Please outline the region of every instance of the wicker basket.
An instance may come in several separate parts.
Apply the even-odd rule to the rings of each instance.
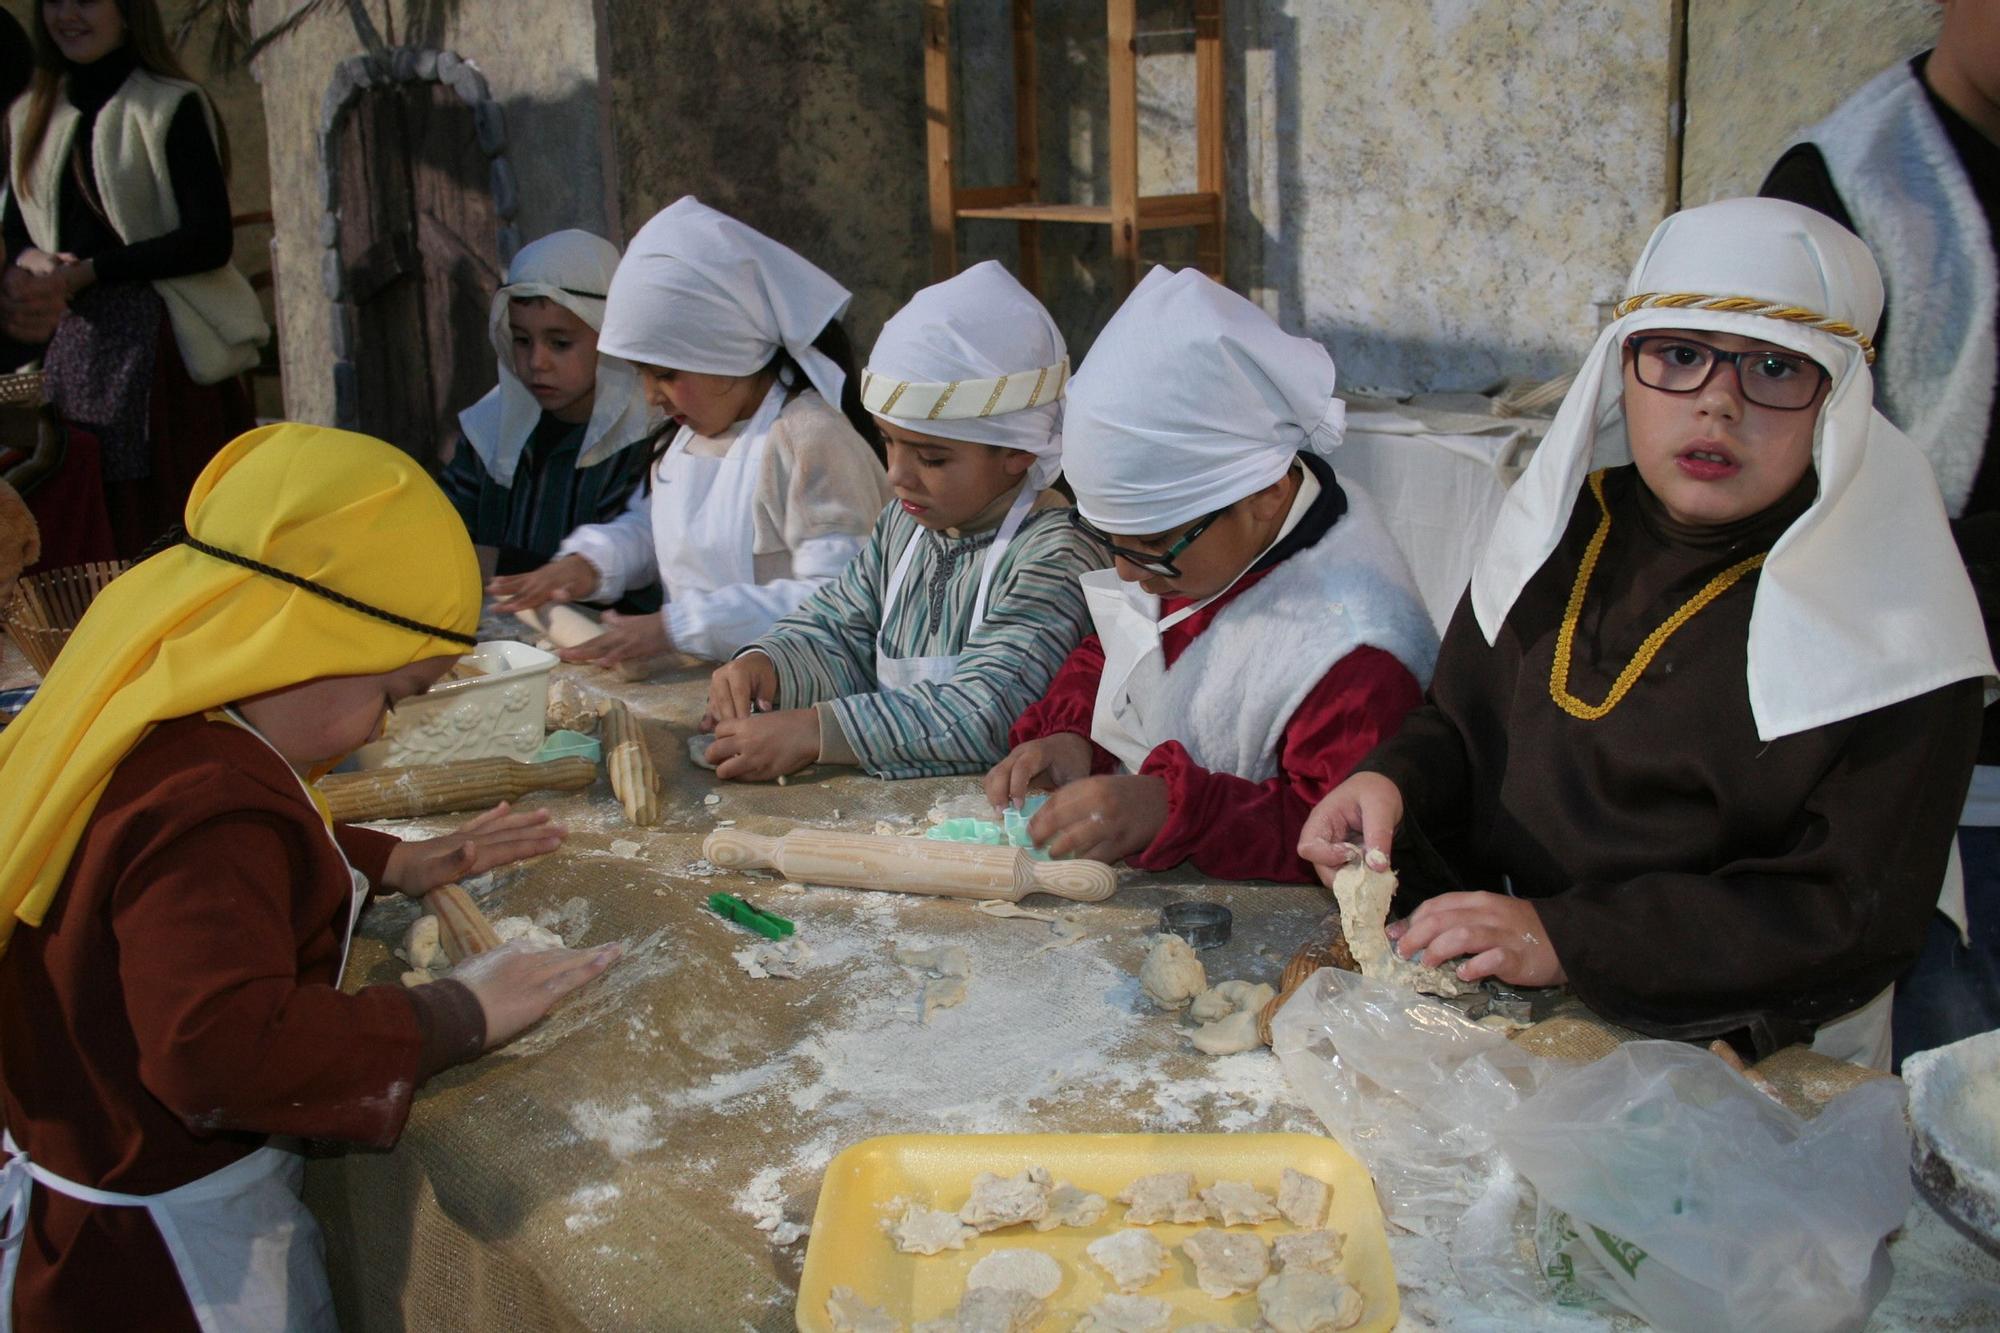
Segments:
[[[129,561],[111,561],[69,566],[22,578],[17,595],[6,613],[6,631],[37,672],[45,677],[64,644],[97,594],[130,565]]]
[[[0,406],[11,406],[40,407],[44,401],[44,378],[41,370],[0,374]]]

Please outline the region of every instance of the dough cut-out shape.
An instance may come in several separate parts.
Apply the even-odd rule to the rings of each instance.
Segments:
[[[972,1287],[965,1292],[957,1311],[956,1333],[1031,1333],[1041,1321],[1044,1301],[1029,1291],[1012,1287]]]
[[[1393,871],[1375,871],[1357,859],[1336,872],[1331,887],[1339,907],[1343,934],[1351,954],[1364,977],[1438,996],[1450,997],[1472,992],[1476,987],[1460,980],[1450,968],[1419,964],[1400,957],[1386,936],[1385,923],[1399,881]]]
[[[1040,1251],[1027,1249],[1006,1249],[991,1252],[976,1262],[967,1275],[967,1287],[1006,1287],[1024,1290],[1045,1301],[1062,1285],[1063,1269],[1059,1262]]]
[[[1086,1256],[1107,1274],[1113,1284],[1126,1293],[1136,1292],[1159,1278],[1169,1261],[1169,1253],[1150,1232],[1127,1227],[1091,1242],[1085,1249]]]
[[[1332,1189],[1324,1182],[1287,1166],[1282,1173],[1277,1198],[1277,1209],[1294,1226],[1309,1230],[1320,1227],[1325,1220]]]
[[[878,1307],[864,1301],[852,1288],[837,1286],[831,1289],[826,1305],[826,1314],[834,1333],[902,1333],[902,1323]]]
[[[970,1196],[957,1215],[961,1221],[984,1232],[1041,1219],[1047,1214],[1048,1196],[1054,1182],[1046,1169],[1037,1165],[1006,1179],[989,1172],[981,1172],[974,1179]]]
[[[1138,1178],[1116,1197],[1117,1201],[1128,1205],[1124,1220],[1129,1225],[1149,1225],[1165,1222],[1189,1223],[1208,1219],[1206,1206],[1195,1194],[1195,1176],[1189,1172],[1164,1172]]]
[[[1338,1232],[1330,1229],[1315,1229],[1279,1235],[1273,1242],[1274,1260],[1283,1271],[1308,1271],[1331,1274],[1338,1271],[1343,1252],[1343,1240]]]
[[[1174,1309],[1167,1301],[1141,1296],[1113,1294],[1102,1298],[1091,1307],[1073,1327],[1073,1333],[1168,1333]]]
[[[1274,1333],[1337,1333],[1358,1324],[1365,1310],[1365,1302],[1358,1290],[1340,1276],[1297,1270],[1266,1278],[1257,1286],[1257,1299],[1264,1326]]]
[[[1252,1290],[1269,1275],[1269,1251],[1265,1242],[1254,1233],[1232,1233],[1204,1227],[1182,1242],[1180,1248],[1195,1264],[1197,1286],[1205,1293],[1217,1299],[1232,1296]]]
[[[1200,1192],[1200,1197],[1206,1207],[1209,1216],[1221,1222],[1225,1226],[1254,1225],[1277,1218],[1279,1213],[1270,1196],[1242,1181],[1218,1181],[1215,1185]]]
[[[1066,1182],[1055,1184],[1048,1194],[1048,1211],[1044,1217],[1035,1221],[1034,1226],[1037,1231],[1049,1231],[1061,1226],[1076,1227],[1091,1226],[1100,1220],[1109,1207],[1105,1196],[1086,1191]]]
[[[928,1255],[935,1255],[946,1249],[964,1249],[966,1241],[978,1234],[976,1229],[964,1223],[958,1215],[912,1203],[899,1220],[890,1225],[889,1230],[896,1247],[901,1252]]]

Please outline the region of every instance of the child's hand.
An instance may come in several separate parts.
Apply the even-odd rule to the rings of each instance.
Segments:
[[[986,775],[983,784],[987,799],[995,809],[1018,808],[1031,790],[1059,788],[1090,776],[1093,756],[1088,736],[1066,732],[1025,742],[1018,746]]]
[[[514,811],[505,801],[448,835],[426,840],[402,842],[389,853],[382,877],[384,886],[415,897],[453,881],[476,875],[494,867],[554,851],[566,837],[567,827],[552,822],[548,810]]]
[[[487,584],[485,592],[496,600],[494,610],[506,614],[538,608],[548,603],[575,601],[589,596],[597,587],[599,579],[596,569],[579,555],[566,555],[527,573],[495,577]]]
[[[1567,978],[1531,901],[1488,892],[1452,892],[1425,901],[1406,921],[1392,924],[1387,931],[1401,957],[1414,958],[1420,953],[1441,960],[1465,958],[1455,971],[1461,980],[1475,982],[1491,977],[1515,986],[1544,987],[1562,984]]]
[[[707,710],[701,722],[700,731],[712,731],[721,723],[751,716],[759,708],[767,710],[773,706],[778,692],[778,676],[772,659],[763,652],[749,650],[711,674]]]
[[[673,645],[666,629],[663,613],[626,616],[607,610],[602,617],[603,632],[586,643],[560,650],[557,655],[562,661],[589,663],[608,669],[628,661],[649,659],[667,653]]]
[[[718,724],[708,758],[717,765],[717,777],[726,780],[753,781],[769,780],[799,771],[818,760],[820,747],[818,718],[815,709],[807,708],[746,716]]]
[[[1169,816],[1166,781],[1157,777],[1142,775],[1108,775],[1078,779],[1058,788],[1029,823],[1028,834],[1055,859],[1082,858],[1114,863],[1145,849],[1157,836]]]
[[[450,976],[468,987],[478,1001],[486,1021],[486,1051],[504,1044],[541,1019],[558,1000],[596,977],[622,955],[622,945],[612,944],[593,949],[539,949],[519,939],[459,963]]]
[[[1314,864],[1321,880],[1331,888],[1333,874],[1364,853],[1370,869],[1387,870],[1393,838],[1403,816],[1403,800],[1395,782],[1378,773],[1363,772],[1353,774],[1333,789],[1314,807],[1302,829],[1297,854]]]

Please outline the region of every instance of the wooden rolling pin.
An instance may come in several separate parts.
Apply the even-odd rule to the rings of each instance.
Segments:
[[[660,778],[641,730],[625,704],[614,700],[602,705],[600,712],[600,736],[610,782],[630,822],[639,826],[650,826],[658,821],[660,810]]]
[[[580,791],[595,782],[596,766],[586,758],[572,757],[532,764],[500,756],[428,765],[382,769],[361,773],[328,775],[317,784],[335,822],[354,822],[414,817],[442,813],[486,809],[503,800],[513,801],[539,790]]]
[[[422,897],[422,907],[438,919],[440,944],[448,958],[456,965],[471,956],[499,947],[501,941],[490,924],[460,885],[451,882],[432,891]]]
[[[799,828],[776,838],[730,828],[713,830],[703,842],[703,856],[718,866],[733,869],[774,869],[789,879],[837,886],[977,899],[1001,899],[1017,902],[1030,893],[1043,893],[1092,903],[1110,897],[1116,888],[1116,872],[1107,864],[1088,860],[1042,861],[1019,848]]]

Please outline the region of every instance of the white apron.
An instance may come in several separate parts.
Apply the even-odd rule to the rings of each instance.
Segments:
[[[907,543],[886,588],[876,642],[876,675],[879,686],[885,690],[907,689],[919,684],[947,682],[955,673],[960,654],[899,658],[891,657],[882,645],[890,617],[924,532],[920,526]],[[1007,546],[1023,525],[1040,492],[1025,482],[1009,509],[984,560],[967,635],[968,639],[983,623],[991,581]]]
[[[203,1333],[338,1333],[318,1227],[301,1198],[304,1158],[273,1143],[203,1177],[158,1194],[140,1195],[102,1190],[70,1181],[32,1162],[7,1132],[0,1143],[11,1156],[0,1169],[0,1333],[11,1333],[14,1287],[34,1183],[90,1205],[145,1208],[160,1233]],[[371,887],[332,840],[349,873],[353,889],[336,982],[344,970],[354,926]],[[229,718],[262,741],[261,734],[231,708]]]
[[[1091,571],[1080,576],[1088,608],[1106,658],[1093,708],[1091,740],[1117,757],[1128,772],[1138,772],[1154,746],[1146,738],[1154,732],[1146,724],[1143,701],[1157,697],[1166,670],[1162,634],[1202,610],[1229,591],[1297,526],[1321,490],[1308,471],[1293,504],[1276,538],[1222,589],[1159,620],[1159,599],[1120,578],[1115,569]]]
[[[703,593],[730,586],[754,583],[755,496],[771,429],[784,407],[789,389],[775,382],[726,454],[720,457],[692,457],[686,447],[694,432],[683,425],[656,468],[651,501],[652,528],[661,583],[668,600],[689,593]]]

